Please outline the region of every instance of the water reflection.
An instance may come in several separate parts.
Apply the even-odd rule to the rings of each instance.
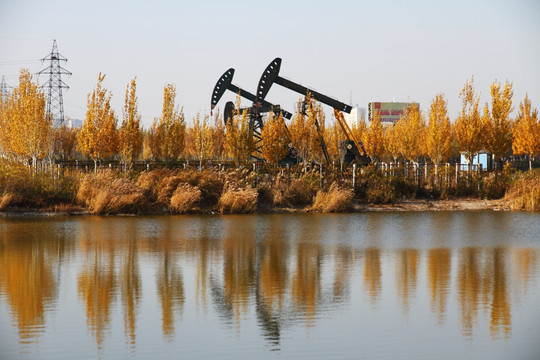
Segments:
[[[178,324],[183,323],[184,310],[191,302],[201,317],[214,309],[222,325],[239,333],[251,316],[255,315],[261,335],[273,349],[280,349],[284,329],[296,326],[315,327],[322,315],[347,307],[360,308],[367,305],[355,297],[353,289],[357,286],[364,290],[371,308],[380,307],[383,290],[398,297],[400,310],[408,314],[422,296],[427,296],[432,318],[441,326],[445,326],[449,311],[458,313],[462,335],[471,340],[483,325],[493,339],[512,337],[513,292],[523,297],[538,276],[539,247],[487,246],[441,246],[441,239],[451,245],[458,241],[447,234],[439,236],[407,226],[396,236],[406,247],[385,247],[381,245],[384,223],[378,219],[368,219],[367,236],[355,240],[339,239],[340,232],[326,239],[324,229],[309,216],[292,219],[282,216],[211,217],[200,217],[121,219],[83,218],[67,221],[36,220],[32,222],[4,221],[0,230],[0,299],[8,304],[21,343],[36,341],[45,329],[47,310],[60,316],[61,309],[55,308],[62,281],[60,274],[68,257],[76,270],[76,293],[97,348],[102,349],[113,325],[116,309],[121,316],[126,344],[134,350],[142,333],[158,329],[142,329],[139,323],[142,299],[156,299],[155,309],[159,309],[162,338],[173,342]],[[154,286],[143,286],[142,268],[153,271]],[[427,240],[417,240],[423,233],[427,234]],[[450,229],[453,225],[444,224],[443,228]]]

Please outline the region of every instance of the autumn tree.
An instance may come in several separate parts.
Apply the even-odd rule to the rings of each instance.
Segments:
[[[262,141],[262,152],[265,160],[272,164],[276,164],[287,155],[288,150],[288,146],[290,143],[290,135],[283,119],[282,112],[277,115],[272,112],[271,111],[261,133]]]
[[[143,139],[142,131],[140,126],[141,116],[138,112],[138,108],[136,92],[136,79],[133,79],[126,87],[124,107],[123,110],[123,119],[119,131],[119,152],[125,164],[127,169],[131,169],[132,164],[137,158],[141,152]]]
[[[316,160],[320,160],[321,154],[321,142],[324,132],[324,113],[321,106],[311,99],[309,92],[303,101],[299,101],[299,110],[293,119],[289,128],[292,143],[304,161]],[[306,109],[300,109],[303,105]]]
[[[55,139],[54,144],[54,154],[63,160],[67,160],[72,159],[76,143],[77,128],[70,128],[64,124],[63,124],[54,130],[54,135]]]
[[[512,122],[509,114],[513,111],[512,104],[512,100],[513,94],[512,85],[505,81],[504,89],[501,90],[501,84],[494,80],[490,88],[491,98],[491,115],[484,113],[487,117],[485,124],[485,145],[487,150],[491,152],[496,160],[502,159],[506,152],[510,150],[512,145]]]
[[[189,152],[194,157],[200,162],[200,166],[202,167],[202,162],[207,159],[212,150],[213,143],[211,126],[209,123],[209,115],[204,115],[202,119],[200,114],[198,113],[193,120],[193,126],[189,128],[190,145]]]
[[[155,119],[149,132],[150,140],[150,146],[155,159],[161,158],[167,162],[178,159],[183,152],[184,148],[185,132],[186,128],[185,124],[185,120],[182,108],[175,107],[176,89],[172,84],[168,84],[164,87],[162,115],[157,119]]]
[[[425,141],[427,156],[432,160],[434,164],[440,164],[448,160],[452,153],[452,129],[447,111],[447,104],[444,98],[443,94],[438,94],[432,101],[430,109]]]
[[[240,166],[241,162],[248,159],[254,148],[253,136],[252,135],[249,128],[249,117],[246,110],[240,112],[240,98],[238,95],[236,102],[234,114],[226,123],[225,128],[225,151],[228,156],[237,161],[238,166]]]
[[[364,133],[362,140],[367,154],[371,159],[373,163],[379,162],[384,153],[385,148],[384,139],[384,129],[380,117],[379,113],[376,111],[371,121],[368,129]]]
[[[110,104],[112,94],[101,86],[106,75],[100,73],[98,77],[98,81],[96,86],[92,93],[88,95],[87,102],[87,113],[82,127],[77,135],[77,141],[82,154],[91,158],[94,162],[95,170],[97,170],[97,161],[113,155],[117,152],[118,144],[117,119],[113,110]]]
[[[214,124],[210,129],[212,133],[211,137],[212,139],[212,146],[209,155],[211,158],[218,159],[222,159],[224,153],[225,141],[225,125],[222,117],[218,110],[214,116]]]
[[[473,85],[473,77],[471,80],[466,82],[459,95],[462,100],[462,109],[455,123],[455,133],[459,151],[463,152],[466,158],[467,163],[471,164],[473,158],[477,152],[481,150],[484,145],[482,140],[483,140],[484,127],[482,123],[479,111],[479,97],[475,93]]]
[[[45,96],[39,89],[37,82],[34,82],[32,76],[28,70],[23,69],[20,74],[18,86],[13,89],[13,93],[9,96],[3,106],[2,134],[2,140],[4,149],[10,155],[21,160],[26,160],[31,159],[33,164],[42,159],[48,154],[52,143],[51,139],[52,135],[52,124],[51,117],[45,114]]]
[[[387,152],[392,158],[395,163],[397,161],[401,154],[400,152],[399,137],[395,126],[390,126],[385,129],[384,134],[384,139],[385,147]]]
[[[540,153],[540,123],[538,117],[538,112],[536,108],[532,108],[531,102],[527,94],[525,98],[519,105],[519,110],[513,130],[512,134],[513,138],[512,146],[513,152],[516,155],[527,154],[529,159],[529,170],[532,170],[532,157],[536,154]]]

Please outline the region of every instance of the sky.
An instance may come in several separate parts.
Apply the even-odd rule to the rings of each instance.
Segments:
[[[211,94],[216,82],[227,69],[235,68],[233,84],[253,93],[264,69],[276,57],[282,58],[280,75],[346,103],[363,107],[373,101],[418,102],[424,114],[437,93],[443,93],[447,99],[449,114],[453,120],[460,110],[459,93],[465,82],[473,76],[475,90],[480,94],[481,104],[489,101],[490,84],[494,81],[513,83],[515,110],[527,93],[535,108],[540,106],[540,1],[536,0],[396,0],[362,1],[344,0],[322,1],[275,0],[271,1],[241,0],[217,1],[121,0],[66,1],[54,0],[0,0],[0,76],[4,75],[8,85],[16,86],[20,67],[35,73],[49,65],[38,61],[50,53],[55,38],[59,52],[69,60],[63,66],[73,74],[61,79],[71,88],[63,93],[65,116],[83,120],[86,114],[87,96],[95,88],[99,72],[107,74],[103,86],[112,92],[112,106],[121,120],[126,85],[136,76],[139,110],[146,128],[161,114],[164,86],[172,82],[177,88],[176,103],[181,106],[188,122],[198,114],[209,114]],[[280,105],[291,112],[300,95],[274,84],[266,98],[269,102]],[[221,108],[236,95],[228,91],[218,104]],[[325,107],[326,115],[331,117],[331,108]]]

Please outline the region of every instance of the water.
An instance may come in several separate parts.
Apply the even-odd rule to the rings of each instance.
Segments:
[[[199,358],[376,359],[412,358],[417,359],[540,359],[540,214],[496,212],[417,212],[409,213],[384,213],[211,216],[0,218],[0,359],[140,359]]]

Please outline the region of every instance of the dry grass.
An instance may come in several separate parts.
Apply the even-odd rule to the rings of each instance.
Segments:
[[[171,212],[181,214],[190,213],[198,210],[198,204],[201,198],[201,192],[198,187],[192,186],[188,184],[184,183],[179,185],[172,195],[170,202],[170,208]]]
[[[141,189],[128,179],[118,177],[117,173],[110,170],[105,170],[96,173],[87,175],[81,182],[77,195],[77,199],[81,204],[85,205],[90,212],[95,214],[138,213],[145,202],[145,198]]]
[[[507,191],[504,199],[506,204],[512,209],[516,210],[539,211],[540,209],[540,169],[519,174],[514,180]]]
[[[353,190],[340,188],[336,182],[333,182],[328,191],[324,191],[322,190],[318,191],[313,203],[312,208],[313,211],[317,211],[325,213],[334,212],[345,212],[350,210],[352,206],[352,202],[354,195]]]
[[[4,210],[6,208],[16,201],[16,197],[17,196],[10,192],[6,192],[8,193],[4,193],[0,198],[0,211]]]
[[[256,190],[252,188],[242,188],[228,187],[221,196],[219,200],[218,206],[221,213],[237,214],[252,213],[256,212],[258,194]]]

